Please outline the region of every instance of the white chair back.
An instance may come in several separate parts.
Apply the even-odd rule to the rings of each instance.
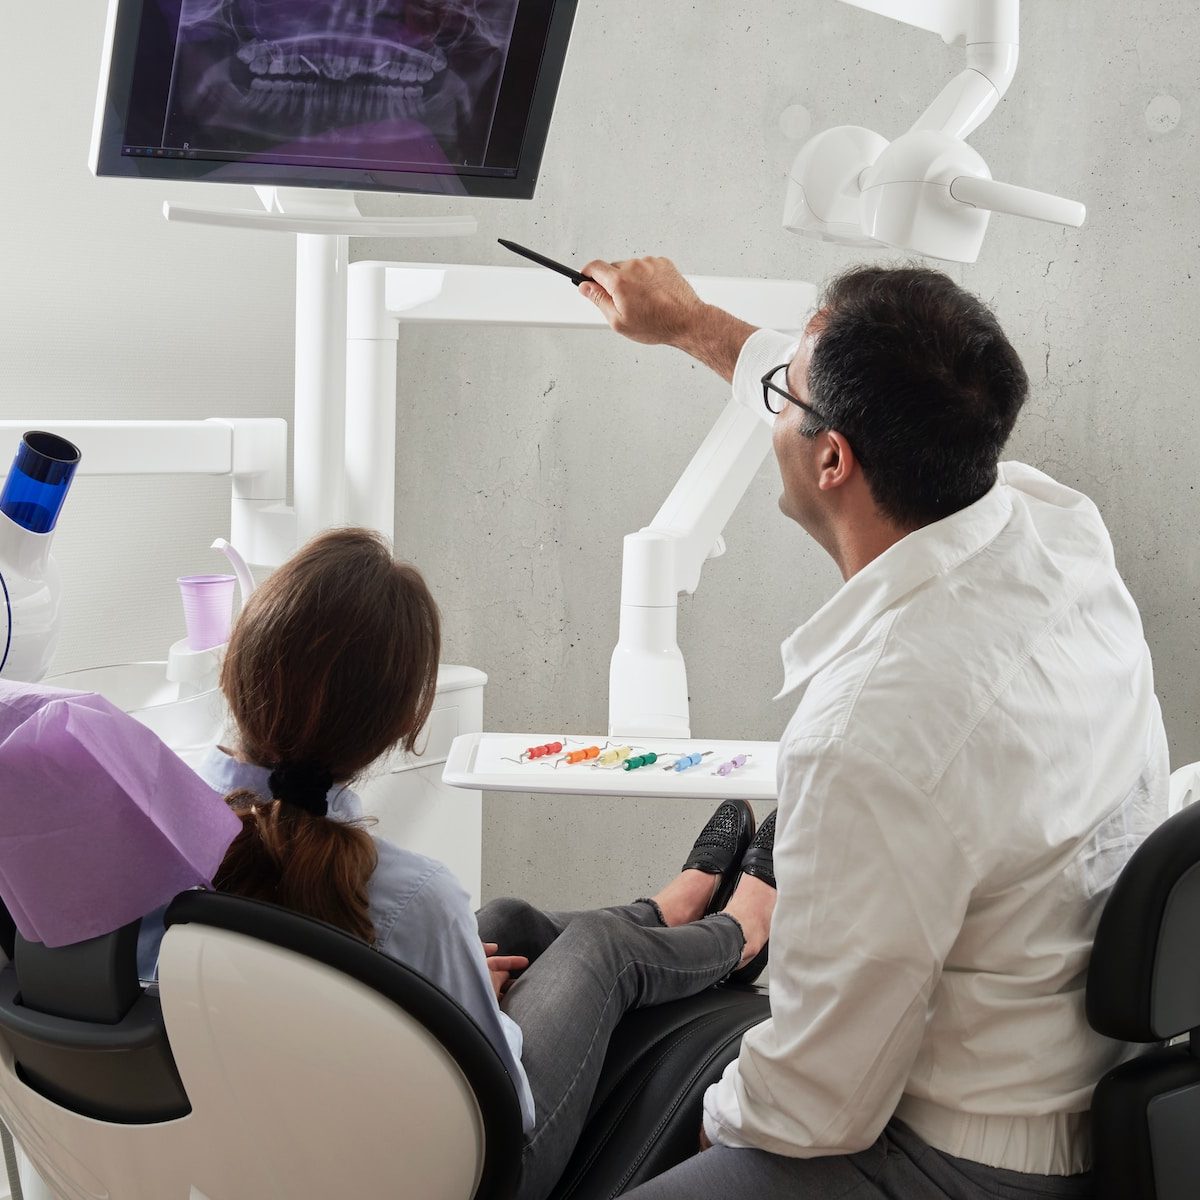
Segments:
[[[484,1036],[456,1004],[419,976],[341,932],[267,904],[194,891],[177,898],[169,912],[159,963],[159,1001],[144,996],[116,1027],[63,1018],[50,1011],[22,1012],[15,973],[22,965],[22,947],[0,974],[0,1114],[44,1180],[61,1200],[320,1200],[345,1196],[360,1200],[502,1200],[515,1186],[521,1143],[519,1108],[511,1081]],[[87,1111],[97,1090],[93,1081],[73,1097],[73,1079],[136,1050],[118,1045],[126,1027],[145,1044],[157,1003],[188,1111],[158,1120],[131,1123]],[[22,1056],[37,1064],[34,1072],[22,1069]]]

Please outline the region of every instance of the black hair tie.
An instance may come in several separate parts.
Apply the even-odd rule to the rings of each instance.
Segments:
[[[281,763],[273,769],[268,780],[272,797],[288,804],[298,807],[315,816],[324,817],[328,813],[327,794],[334,782],[331,772],[313,763]]]

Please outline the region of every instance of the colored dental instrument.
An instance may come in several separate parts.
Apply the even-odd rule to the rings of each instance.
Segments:
[[[715,774],[722,776],[727,776],[734,770],[744,765],[751,755],[741,754],[722,764],[716,769]]]
[[[563,749],[563,743],[559,741],[528,748],[524,753],[523,757],[530,759],[535,759],[558,753]]]
[[[633,748],[629,746],[623,746],[607,749],[598,756],[597,763],[603,766],[612,766],[622,763],[633,755]]]
[[[658,755],[654,752],[648,752],[648,753],[631,757],[626,760],[623,765],[624,770],[629,771],[637,769],[644,766],[652,765],[658,760]]]
[[[565,761],[569,764],[573,764],[598,757],[601,751],[599,746],[592,746],[579,750],[570,752],[566,756]]]
[[[707,752],[696,752],[684,756],[668,767],[662,768],[666,771],[682,772],[689,769],[694,766],[700,764],[703,758],[713,753],[711,750]]]

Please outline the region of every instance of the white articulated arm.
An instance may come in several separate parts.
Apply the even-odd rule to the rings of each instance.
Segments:
[[[705,559],[721,552],[721,533],[771,447],[771,428],[758,416],[732,398],[650,525],[625,538],[619,637],[611,659],[609,733],[625,737],[690,737],[690,725],[686,670],[677,642],[678,594],[696,590]]]
[[[961,43],[966,45],[967,69],[949,83],[911,128],[915,130],[930,129],[945,133],[954,138],[965,139],[991,114],[1013,80],[1019,56],[1019,0],[842,0],[849,4],[940,35],[947,44]]]
[[[732,397],[647,529],[674,539],[674,584],[676,592],[695,592],[705,560],[712,556],[723,531],[771,446],[771,426]]]
[[[1020,0],[843,0],[843,2],[930,32],[938,33],[947,44],[959,43],[1015,41],[1016,15]]]
[[[948,134],[951,138],[964,139],[974,132],[994,110],[1012,82],[1018,62],[1019,46],[1015,42],[968,45],[967,49],[968,68],[949,83],[913,125],[912,130],[930,129]]]
[[[965,22],[968,8],[961,0],[842,0],[844,2],[879,15],[886,16],[921,29],[940,34],[948,44],[962,39],[966,32]]]
[[[993,180],[986,161],[965,141],[994,110],[1012,82],[1019,58],[1020,0],[842,0],[848,4],[939,34],[946,42],[965,45],[966,68],[949,83],[908,130],[889,142],[873,131],[853,126],[838,126],[811,137],[798,152],[789,176],[783,223],[791,231],[849,244],[880,244],[966,264],[977,260],[992,211],[1079,227],[1087,214],[1082,203]]]

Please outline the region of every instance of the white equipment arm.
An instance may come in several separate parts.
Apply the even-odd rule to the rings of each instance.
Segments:
[[[889,17],[918,28],[941,35],[948,45],[967,36],[966,23],[969,7],[960,0],[844,0],[844,2],[879,15]]]
[[[286,504],[287,458],[287,423],[280,419],[212,418],[204,420],[0,421],[0,473],[7,469],[24,432],[33,428],[58,435],[78,446],[82,455],[78,474],[125,476],[152,474],[230,476],[232,486],[230,539],[248,561],[261,566],[279,566],[295,548],[295,514]]]
[[[555,275],[540,269],[442,264],[402,264],[358,260],[349,269],[346,444],[349,520],[393,531],[397,348],[400,326],[425,323],[609,329],[598,309]],[[610,667],[610,731],[624,735],[688,737],[689,723],[686,671],[676,638],[678,594],[696,589],[705,558],[721,551],[720,535],[770,447],[769,423],[731,400],[650,525],[625,538],[619,636]],[[731,312],[754,326],[798,331],[816,298],[814,285],[794,281],[690,277],[700,299]],[[372,486],[356,489],[354,479]]]
[[[990,115],[1011,84],[1017,65],[1019,49],[1019,0],[843,0],[855,6],[940,35],[947,44],[966,43],[967,69],[948,85],[914,125],[912,129],[933,129],[964,140]]]
[[[609,735],[625,737],[690,737],[686,667],[677,643],[677,609],[679,592],[695,592],[705,560],[724,552],[721,534],[771,446],[770,426],[732,398],[650,525],[624,539],[619,638],[610,663]]]

